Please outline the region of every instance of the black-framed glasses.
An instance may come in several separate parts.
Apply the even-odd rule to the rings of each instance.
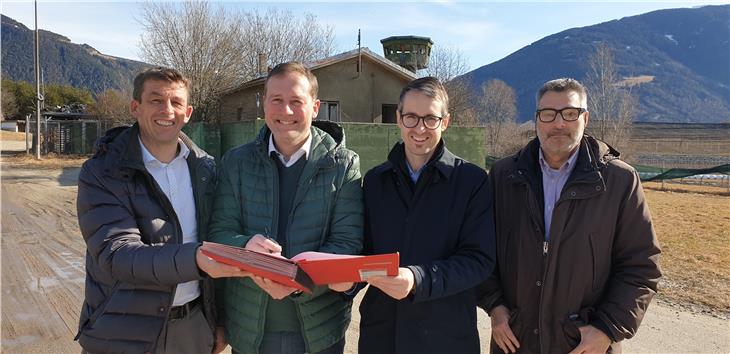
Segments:
[[[547,123],[551,122],[555,120],[559,113],[564,121],[575,121],[579,118],[582,113],[588,111],[584,108],[572,107],[567,107],[560,110],[550,108],[538,109],[536,112],[536,117],[542,122]]]
[[[422,120],[424,125],[427,129],[435,130],[440,127],[443,117],[432,115],[421,116],[411,113],[403,113],[401,110],[400,115],[403,126],[407,128],[413,128],[417,126],[420,120]]]

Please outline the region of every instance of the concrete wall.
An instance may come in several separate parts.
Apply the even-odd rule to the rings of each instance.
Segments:
[[[314,71],[320,85],[319,100],[339,101],[342,122],[357,122],[364,123],[381,122],[382,104],[397,104],[400,91],[409,81],[394,74],[380,65],[363,56],[363,69],[358,78],[356,71],[357,58],[352,58]]]
[[[317,77],[319,85],[319,99],[323,101],[339,101],[340,116],[341,122],[381,122],[382,104],[397,104],[400,91],[408,81],[363,55],[363,71],[358,75],[356,71],[357,61],[356,57],[317,69],[313,71]],[[263,117],[263,81],[262,84],[251,87],[226,95],[221,101],[221,113],[223,122],[239,121],[239,109],[241,114],[240,120],[250,120]],[[257,94],[261,95],[261,107],[256,108],[256,98]]]
[[[390,150],[395,143],[400,140],[400,132],[395,124],[342,123],[346,138],[346,146],[359,154],[361,162],[361,170],[363,174],[371,168],[385,161]],[[256,137],[259,131],[266,124],[262,120],[234,123],[224,123],[220,125],[201,123],[192,123],[187,125],[184,130],[190,137],[210,154],[215,156],[218,161],[223,153],[234,147],[250,142]],[[485,147],[485,133],[484,128],[476,127],[449,127],[444,135],[447,148],[455,154],[482,167],[485,167],[486,154]]]
[[[221,121],[226,122],[231,122],[256,119],[258,117],[263,117],[263,82],[261,85],[257,85],[246,89],[234,92],[223,97],[221,103]],[[261,99],[261,107],[256,107],[257,95],[260,95]]]

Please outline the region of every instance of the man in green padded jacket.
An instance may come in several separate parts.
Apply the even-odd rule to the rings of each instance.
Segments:
[[[282,255],[289,258],[305,251],[316,251],[341,254],[358,254],[362,247],[363,209],[359,155],[345,148],[344,130],[334,122],[312,122],[317,115],[320,103],[317,97],[317,78],[299,62],[278,64],[267,76],[264,91],[265,126],[254,141],[233,149],[223,157],[210,228],[211,241]],[[222,280],[218,287],[220,324],[225,330],[218,330],[218,342],[227,341],[236,353],[343,353],[345,333],[350,321],[351,301],[326,286],[317,286],[310,295],[263,278],[253,277]]]

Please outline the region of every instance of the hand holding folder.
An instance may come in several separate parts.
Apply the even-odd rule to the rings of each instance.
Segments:
[[[368,256],[350,255],[341,255],[317,252],[302,252],[290,260],[278,255],[257,252],[238,247],[208,242],[204,242],[201,248],[202,252],[219,262],[235,266],[259,276],[305,292],[310,292],[314,285],[321,285],[344,282],[358,282],[365,281],[368,277],[385,275],[393,276],[398,274],[399,260],[399,253],[384,254]]]

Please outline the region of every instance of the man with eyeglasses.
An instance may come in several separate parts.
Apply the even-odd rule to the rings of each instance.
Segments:
[[[490,174],[495,201],[494,205],[497,236],[497,269],[477,291],[479,305],[490,315],[492,327],[491,353],[620,353],[620,342],[634,335],[656,291],[660,273],[658,265],[659,247],[638,175],[634,169],[617,158],[620,153],[605,143],[583,133],[589,119],[586,90],[577,80],[565,78],[546,82],[537,94],[536,128],[538,137],[516,154],[494,163]]]
[[[442,84],[435,78],[427,77],[412,81],[401,91],[396,120],[403,139],[393,147],[386,162],[370,170],[364,179],[365,213],[365,254],[400,252],[400,266],[398,276],[379,276],[366,278],[370,286],[361,303],[359,353],[479,353],[480,349],[474,288],[487,278],[494,266],[494,229],[491,196],[488,191],[488,176],[483,169],[454,155],[446,148],[442,135],[449,125],[448,96]]]

